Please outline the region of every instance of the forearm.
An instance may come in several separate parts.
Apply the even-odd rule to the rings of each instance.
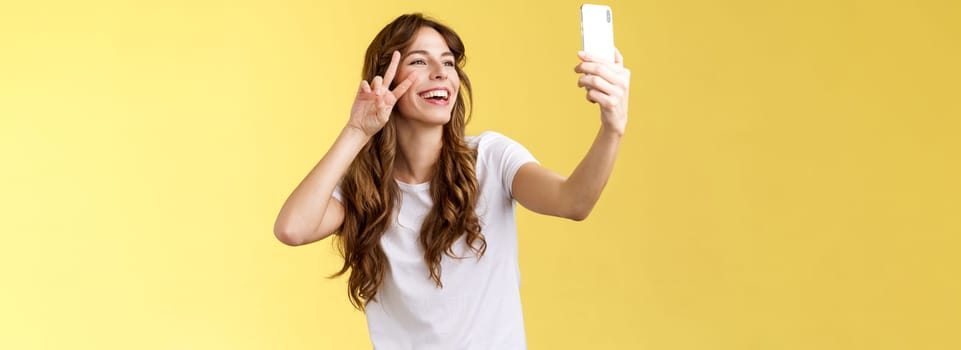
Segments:
[[[538,213],[568,218],[575,220],[583,220],[589,215],[600,196],[612,172],[627,120],[630,71],[623,67],[623,58],[616,49],[614,62],[596,61],[583,51],[578,54],[583,62],[575,66],[575,72],[583,74],[578,80],[578,86],[587,88],[586,100],[600,105],[601,128],[587,153],[569,177],[565,178],[536,164],[526,164],[519,169],[512,182],[512,193],[515,199],[527,208]]]
[[[289,196],[278,215],[274,228],[275,234],[288,236],[291,241],[300,242],[310,242],[320,238],[307,236],[316,233],[317,229],[322,223],[333,192],[339,181],[343,177],[351,163],[369,139],[362,131],[351,127],[345,127],[328,151]]]
[[[622,132],[607,126],[602,126],[598,132],[588,152],[572,173],[562,185],[562,191],[567,207],[572,209],[570,217],[576,220],[586,218],[593,208],[607,183],[612,172],[622,137]]]

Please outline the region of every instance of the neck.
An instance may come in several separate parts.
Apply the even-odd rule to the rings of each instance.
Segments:
[[[399,181],[410,184],[417,184],[427,182],[433,178],[443,142],[443,125],[417,125],[408,121],[403,121],[398,118],[396,126],[398,150],[394,165],[394,177]]]

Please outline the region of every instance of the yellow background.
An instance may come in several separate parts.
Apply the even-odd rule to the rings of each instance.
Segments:
[[[346,119],[366,46],[380,28],[402,12],[423,11],[453,26],[466,40],[477,105],[469,133],[494,129],[521,141],[548,167],[567,174],[587,149],[598,125],[597,108],[584,100],[572,70],[579,47],[578,2],[236,1],[5,1],[0,7],[0,279],[0,349],[368,349],[365,318],[347,302],[344,279],[323,279],[341,265],[329,241],[298,248],[283,247],[272,235],[273,219],[288,194],[327,149]],[[961,104],[961,5],[956,1],[691,1],[614,1],[616,41],[633,72],[630,121],[614,175],[590,219],[579,223],[519,211],[523,302],[531,349],[961,349],[961,238]]]

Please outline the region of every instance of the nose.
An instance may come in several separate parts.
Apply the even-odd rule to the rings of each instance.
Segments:
[[[447,74],[445,70],[443,65],[435,65],[433,69],[430,73],[431,78],[435,80],[443,80],[447,78]]]

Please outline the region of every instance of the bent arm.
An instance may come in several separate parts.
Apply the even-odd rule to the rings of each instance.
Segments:
[[[330,149],[287,199],[276,219],[274,227],[274,235],[282,242],[289,245],[302,245],[320,240],[330,235],[341,227],[346,213],[342,204],[331,196],[334,190],[354,159],[374,134],[381,130],[389,119],[396,101],[402,97],[414,82],[414,77],[409,77],[390,90],[401,56],[400,51],[394,51],[384,77],[376,76],[370,82],[363,80],[358,88],[347,125],[342,131]]]
[[[370,138],[364,132],[349,126],[344,128],[329,150],[290,195],[284,204],[275,222],[274,233],[278,240],[288,245],[295,246],[311,243],[325,238],[340,228],[344,219],[344,207],[340,202],[332,197],[333,191],[353,160]]]
[[[587,218],[600,196],[612,172],[622,135],[619,131],[602,126],[588,152],[568,178],[564,177],[549,170],[536,163],[529,163],[522,166],[515,175],[512,185],[512,192],[516,200],[527,209],[542,214],[567,218],[579,221]]]

